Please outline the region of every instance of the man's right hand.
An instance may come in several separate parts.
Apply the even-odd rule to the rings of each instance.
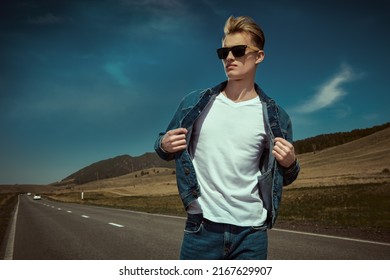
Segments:
[[[187,148],[186,137],[187,132],[188,132],[186,128],[176,128],[178,129],[169,130],[163,137],[161,141],[161,147],[165,152],[170,153],[174,153],[183,150]]]

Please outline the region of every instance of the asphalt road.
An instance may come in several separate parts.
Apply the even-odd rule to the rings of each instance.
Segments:
[[[9,242],[12,246],[8,246],[8,258],[19,260],[92,260],[98,259],[109,260],[133,260],[165,259],[173,260],[178,258],[185,220],[183,218],[142,213],[124,210],[73,204],[59,203],[43,199],[34,201],[30,196],[22,195],[19,200],[19,204],[13,232],[11,231]],[[299,260],[331,259],[338,260],[347,259],[352,260],[365,259],[390,259],[390,244],[378,243],[316,235],[274,229],[269,231],[269,259],[278,260],[294,259]]]

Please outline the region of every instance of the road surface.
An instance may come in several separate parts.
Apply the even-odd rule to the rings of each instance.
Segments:
[[[177,259],[183,234],[184,218],[135,212],[127,210],[116,209],[83,205],[62,203],[46,200],[33,200],[31,196],[21,195],[10,236],[5,259],[26,260],[130,260]],[[348,259],[352,260],[365,259],[390,259],[390,244],[333,237],[274,229],[269,231],[269,260],[281,260],[292,259],[299,260],[332,259],[337,260]]]

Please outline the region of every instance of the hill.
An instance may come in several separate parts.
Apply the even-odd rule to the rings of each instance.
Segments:
[[[390,127],[390,123],[385,123],[385,124],[363,129],[356,129],[349,132],[342,132],[327,134],[323,134],[297,141],[293,142],[296,153],[300,154],[319,151],[335,146],[347,143],[361,138],[372,134],[382,130]]]
[[[138,171],[142,170],[156,167],[169,168],[174,168],[175,164],[173,161],[169,162],[160,159],[157,154],[153,153],[145,153],[144,155],[137,157],[132,157],[128,155],[123,155],[108,159],[97,162],[90,165],[74,173],[62,180],[59,184],[60,185],[75,183],[76,184],[82,184],[94,181],[121,176]]]
[[[301,165],[301,172],[298,179],[292,186],[330,186],[352,184],[377,183],[388,182],[390,178],[390,127],[378,132],[351,142],[333,147],[321,151],[297,155]]]

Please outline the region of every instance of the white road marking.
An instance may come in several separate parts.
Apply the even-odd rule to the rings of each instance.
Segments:
[[[72,211],[68,210],[67,213],[72,213]]]
[[[85,215],[81,215],[81,217],[85,218],[89,218],[89,216]]]
[[[60,211],[63,209],[59,208],[57,209]]]
[[[120,227],[121,228],[125,226],[119,224],[113,223],[107,223],[109,224],[116,227]]]
[[[291,230],[277,229],[275,228],[271,230],[273,230],[283,232],[299,234],[312,236],[319,237],[335,239],[350,241],[357,242],[373,244],[379,245],[390,246],[390,243],[379,242],[366,240],[350,238],[334,236],[328,235],[311,233],[296,231]]]

